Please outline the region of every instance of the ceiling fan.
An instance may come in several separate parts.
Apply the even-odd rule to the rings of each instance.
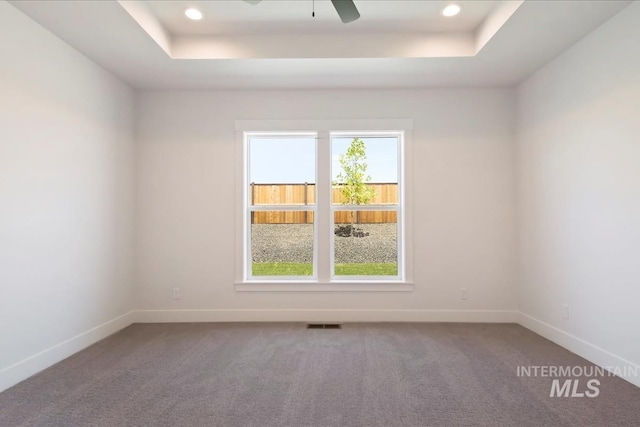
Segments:
[[[339,16],[343,23],[348,23],[356,20],[360,18],[360,14],[355,5],[353,0],[331,0],[331,1]],[[245,2],[256,5],[263,0],[244,0]]]

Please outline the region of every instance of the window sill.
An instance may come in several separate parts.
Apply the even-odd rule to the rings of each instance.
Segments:
[[[264,281],[260,282],[244,282],[235,284],[235,291],[240,292],[410,292],[414,290],[414,284],[409,282],[352,282],[346,281],[326,283],[308,282],[271,282]]]

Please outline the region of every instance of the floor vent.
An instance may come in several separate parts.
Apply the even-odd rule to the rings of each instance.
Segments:
[[[306,329],[341,329],[342,325],[340,324],[308,324]]]

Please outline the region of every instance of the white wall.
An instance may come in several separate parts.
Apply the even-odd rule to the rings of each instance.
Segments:
[[[138,308],[145,310],[205,310],[201,312],[180,312],[177,317],[158,315],[141,316],[142,320],[310,319],[310,315],[333,319],[386,320],[507,320],[500,311],[515,309],[515,199],[513,181],[514,91],[506,89],[381,91],[142,92],[138,101],[137,203],[137,274]],[[234,179],[237,173],[235,119],[356,119],[360,118],[406,118],[414,120],[413,145],[413,222],[415,291],[406,293],[246,293],[234,291],[236,196]],[[461,287],[469,288],[469,299],[463,302],[458,294]],[[182,299],[172,300],[172,287],[181,287]],[[375,314],[350,315],[351,310],[374,310]],[[458,310],[486,310],[490,313],[461,314]],[[317,310],[337,310],[328,314],[318,314]],[[287,310],[300,312],[281,314]]]
[[[519,309],[525,314],[524,323],[589,357],[618,365],[627,361],[640,365],[640,50],[640,2],[635,2],[533,76],[519,87],[517,163],[518,176],[520,253],[521,264],[519,298]],[[570,319],[562,318],[562,306],[565,302],[570,308]]]
[[[130,89],[5,2],[0,3],[0,390],[73,352],[122,323],[88,331],[132,310],[133,130],[133,95]]]

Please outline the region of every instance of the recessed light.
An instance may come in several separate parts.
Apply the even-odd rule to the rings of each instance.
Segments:
[[[454,3],[447,5],[442,11],[442,15],[446,17],[452,17],[458,14],[461,10],[460,6]]]
[[[185,14],[189,19],[194,20],[201,20],[203,16],[201,12],[197,9],[193,8],[189,8],[185,10]]]

